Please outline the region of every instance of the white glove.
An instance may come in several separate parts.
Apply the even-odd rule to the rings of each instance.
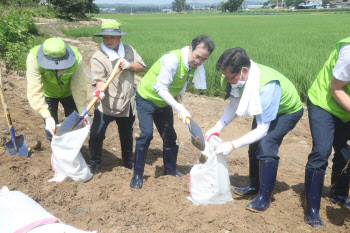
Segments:
[[[97,90],[93,92],[93,96],[98,97],[98,100],[102,100],[106,97],[105,96],[104,92],[100,90]]]
[[[121,70],[129,69],[130,67],[130,63],[124,59],[121,59],[121,62],[119,66]]]
[[[215,151],[216,155],[219,155],[228,156],[234,149],[233,143],[230,141],[228,142],[223,142],[216,147]]]
[[[56,130],[56,124],[54,119],[52,118],[54,117],[50,117],[46,119],[45,122],[45,129],[51,133],[53,136]]]
[[[90,118],[88,114],[86,114],[84,118],[84,121],[86,125],[90,125],[91,123],[91,122]]]
[[[178,110],[178,118],[186,124],[186,119],[189,118],[190,120],[191,116],[190,114],[181,104],[181,106]]]
[[[219,131],[214,125],[214,127],[208,130],[205,135],[205,141],[209,141],[210,137],[214,135],[219,137],[220,133],[220,129]]]

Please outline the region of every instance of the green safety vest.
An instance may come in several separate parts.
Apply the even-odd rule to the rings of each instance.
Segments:
[[[157,83],[157,78],[161,69],[161,58],[155,62],[145,76],[144,76],[137,89],[137,91],[141,97],[150,101],[159,107],[165,107],[168,105],[157,93],[154,89],[152,85]],[[185,82],[191,77],[193,77],[194,73],[196,69],[188,70],[184,62],[183,62],[181,49],[179,50],[170,51],[169,53],[172,53],[176,55],[178,59],[178,65],[177,70],[173,78],[173,82],[168,87],[170,93],[173,97],[177,96],[184,87]]]
[[[73,66],[69,68],[62,74],[60,76],[62,83],[60,86],[58,83],[55,74],[53,70],[44,69],[38,65],[40,73],[41,73],[44,90],[44,94],[46,97],[57,98],[64,98],[72,95],[70,87],[70,79],[72,75],[76,69],[78,65],[79,55],[78,49],[74,46],[70,46],[73,51],[74,51],[76,60]],[[41,45],[39,45],[30,50],[30,51],[33,55],[36,61],[36,56],[39,49]]]
[[[338,57],[339,50],[345,45],[350,43],[350,36],[349,38],[344,39],[337,43],[336,48],[331,54],[329,58],[324,65],[323,68],[318,75],[311,86],[308,91],[308,96],[311,102],[315,105],[322,108],[331,114],[337,117],[341,120],[346,123],[346,122],[350,121],[350,113],[344,110],[336,101],[333,97],[329,90],[329,84],[331,79],[333,75],[333,69],[337,61]],[[350,96],[350,83],[343,88],[346,94]]]

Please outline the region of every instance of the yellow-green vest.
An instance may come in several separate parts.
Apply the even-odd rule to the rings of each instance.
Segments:
[[[336,48],[331,54],[329,58],[324,65],[323,68],[318,75],[311,86],[308,91],[308,96],[311,102],[315,105],[322,108],[331,114],[337,117],[345,123],[350,121],[350,114],[341,107],[336,101],[333,97],[329,90],[329,84],[331,79],[333,75],[333,69],[337,61],[338,57],[339,50],[346,44],[350,44],[350,37],[342,40],[337,43]],[[350,83],[343,88],[346,94],[350,96]]]
[[[141,97],[150,101],[159,107],[165,107],[168,105],[157,93],[153,88],[153,84],[156,84],[158,75],[161,69],[161,58],[155,62],[147,73],[143,78],[137,89],[137,91]],[[184,87],[185,82],[191,77],[193,77],[194,73],[196,69],[189,71],[183,61],[181,48],[180,50],[171,51],[168,53],[172,53],[176,55],[178,59],[178,65],[177,70],[173,78],[173,82],[168,87],[170,93],[173,97],[177,96]]]
[[[62,82],[61,86],[57,81],[55,74],[53,70],[50,70],[44,69],[38,65],[40,73],[41,73],[44,90],[44,94],[46,97],[57,98],[64,98],[72,95],[70,87],[70,79],[72,75],[76,69],[78,65],[79,55],[78,49],[74,46],[70,46],[73,51],[74,51],[76,60],[73,66],[67,69],[64,73],[60,75],[60,78]],[[36,61],[36,56],[38,51],[40,47],[40,45],[39,45],[30,50],[30,51],[33,55]]]

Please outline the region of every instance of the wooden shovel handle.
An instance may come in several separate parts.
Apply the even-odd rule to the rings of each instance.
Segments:
[[[5,97],[3,88],[2,79],[1,66],[0,69],[0,94],[1,100],[6,118],[10,131],[12,127],[12,122],[8,108]]]
[[[113,70],[111,75],[109,77],[107,81],[101,89],[101,91],[105,91],[110,83],[124,71],[122,70],[121,69],[120,71],[119,66],[121,62],[121,59],[119,59],[119,60],[116,64]],[[92,100],[87,107],[87,110],[88,112],[97,101],[98,99],[98,97],[95,96]]]

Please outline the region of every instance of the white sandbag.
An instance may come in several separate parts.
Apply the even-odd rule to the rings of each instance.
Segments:
[[[194,165],[190,172],[190,194],[187,198],[197,205],[218,204],[224,204],[229,201],[233,201],[231,190],[231,186],[229,177],[229,173],[227,167],[226,156],[217,156],[214,151],[215,149],[222,141],[218,136],[212,136],[209,141],[210,142],[205,141],[205,149],[202,153],[202,157],[208,159],[203,163],[198,162],[196,165]]]
[[[0,191],[0,232],[3,233],[73,233],[87,233],[87,231],[83,231],[62,223],[60,223],[60,219],[54,216],[48,212],[32,199],[23,193],[18,191],[10,191],[5,185]]]
[[[88,134],[90,129],[90,125],[85,125],[84,127],[62,135],[63,136],[53,136],[51,144],[52,151],[51,164],[55,172],[55,176],[47,182],[59,182],[63,181],[66,177],[70,177],[72,179],[76,181],[81,181],[85,182],[91,179],[93,175],[80,152],[80,150]]]

